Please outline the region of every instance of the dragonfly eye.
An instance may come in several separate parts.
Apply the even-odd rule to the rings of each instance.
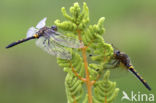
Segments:
[[[118,56],[120,55],[120,51],[118,49],[116,52],[115,50],[115,55]]]
[[[57,31],[57,26],[54,25],[50,28],[52,28],[52,30]]]

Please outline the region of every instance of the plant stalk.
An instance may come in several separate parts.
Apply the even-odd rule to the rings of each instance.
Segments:
[[[86,78],[86,82],[88,93],[88,103],[93,103],[92,100],[92,84],[89,77],[88,65],[86,53],[86,47],[84,46],[85,47],[81,48],[83,59],[85,68]],[[80,30],[77,30],[80,42],[82,43],[81,32]]]
[[[107,103],[107,96],[105,96],[105,103]]]

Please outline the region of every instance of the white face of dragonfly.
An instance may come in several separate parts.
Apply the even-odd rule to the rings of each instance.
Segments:
[[[42,19],[36,26],[36,28],[34,27],[30,27],[27,32],[26,36],[27,38],[32,36],[35,35],[38,30],[42,28],[46,25],[46,22],[47,18],[46,17]]]

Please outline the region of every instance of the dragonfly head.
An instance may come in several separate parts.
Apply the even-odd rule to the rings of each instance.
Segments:
[[[114,53],[115,56],[118,57],[120,56],[120,51],[119,50],[115,50]]]
[[[51,29],[55,31],[57,31],[57,27],[58,26],[54,25],[50,27],[52,28]]]

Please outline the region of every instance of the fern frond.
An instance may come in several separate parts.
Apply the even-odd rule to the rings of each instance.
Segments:
[[[94,85],[95,89],[94,87],[95,99],[95,101],[99,101],[96,103],[105,103],[103,102],[107,101],[107,103],[110,103],[114,100],[117,95],[119,91],[118,87],[117,89],[116,87],[116,83],[114,82],[109,81],[110,71],[107,71],[104,76],[103,80],[97,81]]]
[[[103,74],[104,68],[106,64],[110,61],[113,56],[113,46],[105,42],[103,38],[103,34],[105,31],[103,25],[105,18],[103,17],[99,19],[97,24],[93,25],[88,24],[90,20],[89,15],[89,11],[88,7],[86,3],[83,3],[83,7],[82,11],[78,3],[77,2],[69,9],[70,13],[71,14],[68,14],[64,6],[62,9],[62,13],[66,20],[67,21],[62,21],[58,19],[54,22],[56,26],[66,32],[66,36],[74,37],[79,39],[80,43],[84,43],[84,47],[80,48],[76,48],[68,49],[73,57],[69,60],[68,60],[57,58],[57,63],[67,72],[67,76],[65,82],[66,92],[68,100],[68,103],[104,103],[104,101],[108,101],[106,102],[109,103],[113,100],[114,100],[119,90],[120,89],[116,88],[116,83],[114,82],[109,81],[109,77],[110,73],[106,71],[105,75]],[[100,80],[102,76],[104,75],[104,79]],[[87,56],[91,53],[92,57]],[[86,97],[82,98],[82,96],[83,95]],[[83,88],[85,84],[86,88]],[[91,93],[94,91],[94,94]],[[88,61],[91,60],[91,62]]]
[[[54,23],[60,28],[64,30],[65,31],[72,31],[72,32],[77,30],[77,28],[76,24],[75,24],[70,21],[59,22],[61,21],[57,19]]]
[[[60,22],[60,20],[58,19],[54,22],[59,28],[65,31],[69,31],[73,32],[77,30],[84,30],[84,27],[85,29],[89,21],[89,12],[88,7],[86,3],[83,4],[83,8],[82,12],[80,12],[81,10],[78,3],[74,3],[74,7],[73,5],[70,9],[71,16],[68,14],[67,13],[65,7],[62,7],[62,12],[63,16],[69,21]]]
[[[103,34],[105,30],[103,26],[104,20],[106,18],[103,17],[99,19],[98,24],[94,25],[89,25],[89,27],[83,32],[82,32],[84,44],[88,46],[88,44],[91,44],[95,42],[96,40],[96,43],[99,39],[98,40],[97,35],[102,35]]]
[[[82,59],[78,53],[76,52],[72,52],[72,59],[70,60],[62,59],[58,58],[57,61],[57,62],[60,66],[64,68],[64,71],[69,72],[73,71],[72,70],[72,67],[74,67],[74,69],[82,78],[84,75],[84,64]]]
[[[72,74],[73,73],[68,73],[65,80],[66,92],[68,100],[68,103],[80,103],[80,101],[84,92],[82,91],[84,91],[82,87],[83,82],[81,80],[77,80],[79,79]]]
[[[112,45],[104,42],[103,41],[104,41],[102,37],[101,36],[97,36],[99,40],[100,40],[102,41],[98,43],[98,45],[94,45],[94,55],[90,58],[94,61],[97,61],[106,62],[106,60],[109,61],[109,60],[113,55],[114,54],[113,51],[113,47],[111,46]]]

